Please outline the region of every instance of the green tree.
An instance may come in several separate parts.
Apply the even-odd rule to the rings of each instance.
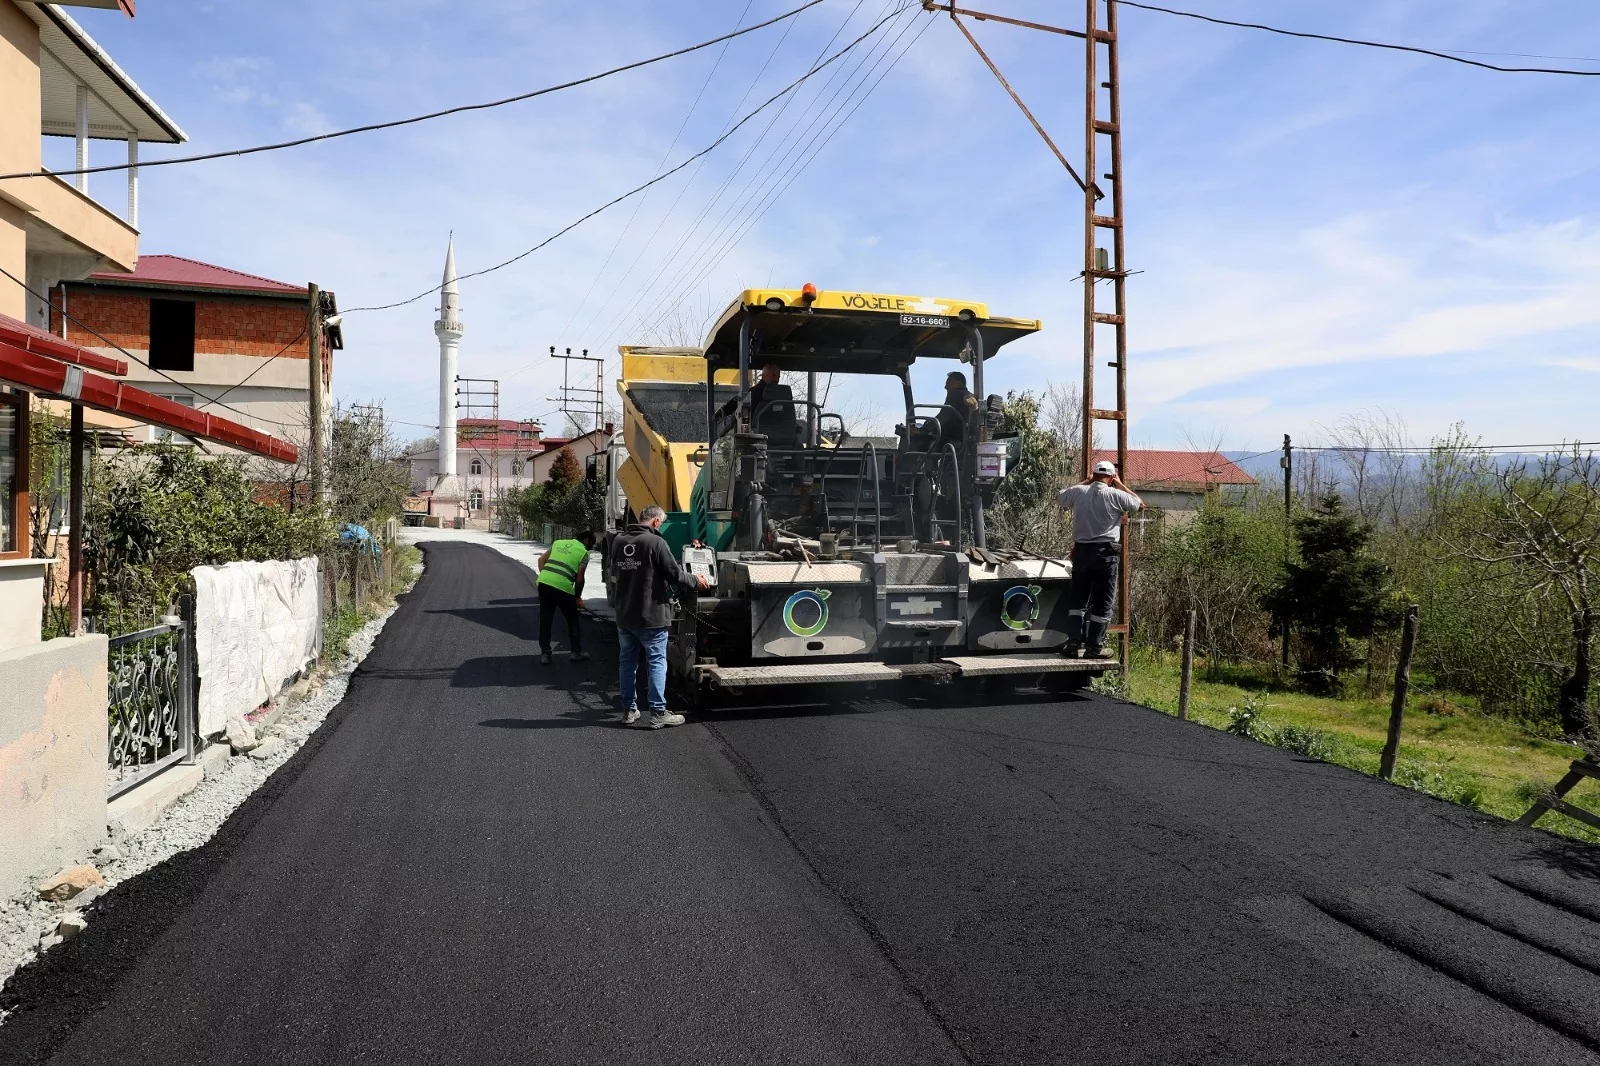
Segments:
[[[996,437],[1017,439],[1017,457],[998,489],[987,517],[994,545],[1024,548],[1045,554],[1060,554],[1070,549],[1070,523],[1057,505],[1057,493],[1077,477],[1078,456],[1082,446],[1076,431],[1080,423],[1075,392],[1049,385],[1042,394],[1012,391],[1006,396]]]
[[[570,448],[563,447],[557,454],[544,484],[547,490],[562,496],[579,483],[582,478],[582,469]]]
[[[1297,636],[1301,673],[1308,685],[1334,691],[1340,686],[1339,672],[1360,661],[1354,643],[1393,628],[1401,617],[1389,564],[1369,550],[1371,528],[1357,516],[1346,511],[1340,496],[1329,494],[1309,513],[1298,517],[1294,524],[1300,559],[1286,564],[1281,580],[1262,598],[1262,606],[1274,617],[1273,632],[1285,624]]]

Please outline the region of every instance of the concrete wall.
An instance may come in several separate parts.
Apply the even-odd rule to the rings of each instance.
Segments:
[[[61,639],[0,652],[0,729],[0,897],[8,896],[30,883],[86,858],[93,847],[103,842],[106,834],[107,726],[107,638],[97,635]]]
[[[37,644],[40,640],[46,578],[52,559],[8,559],[0,561],[0,651]],[[7,697],[4,685],[0,682],[0,703]]]

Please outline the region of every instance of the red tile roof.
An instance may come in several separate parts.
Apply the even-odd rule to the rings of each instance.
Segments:
[[[1144,450],[1128,450],[1127,467],[1121,473],[1123,480],[1133,489],[1162,487],[1200,492],[1208,486],[1231,485],[1255,485],[1256,480],[1219,452]],[[1116,451],[1099,450],[1095,460],[1116,460]]]
[[[91,274],[87,280],[159,286],[187,289],[217,289],[303,296],[307,293],[306,287],[293,285],[179,256],[167,255],[140,255],[133,273],[99,272]]]

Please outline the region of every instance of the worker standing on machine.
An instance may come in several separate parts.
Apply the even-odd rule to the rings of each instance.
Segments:
[[[1142,510],[1145,503],[1122,482],[1113,463],[1103,460],[1095,463],[1090,480],[1062,489],[1058,498],[1061,507],[1072,512],[1074,544],[1071,554],[1072,570],[1065,655],[1075,657],[1083,645],[1086,658],[1109,658],[1111,653],[1104,648],[1117,588],[1121,558],[1121,515]]]
[[[540,607],[540,663],[552,663],[551,638],[554,617],[558,612],[565,617],[573,662],[583,662],[589,658],[582,648],[578,603],[582,593],[587,560],[594,541],[593,532],[583,531],[576,538],[556,540],[538,559],[537,589]]]

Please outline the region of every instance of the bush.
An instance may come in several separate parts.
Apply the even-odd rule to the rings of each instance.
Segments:
[[[1393,780],[1397,784],[1449,802],[1477,809],[1481,807],[1483,800],[1483,789],[1476,783],[1449,769],[1422,766],[1414,763],[1405,762],[1397,766]]]
[[[1244,705],[1230,707],[1227,712],[1229,720],[1226,730],[1230,734],[1266,743],[1271,742],[1271,732],[1261,719],[1259,702],[1254,697],[1246,699]]]
[[[247,477],[243,459],[200,457],[194,448],[161,444],[127,449],[95,468],[88,493],[85,547],[90,580],[86,612],[95,618],[100,632],[115,633],[141,627],[170,607],[194,567],[246,560],[286,560],[327,552],[335,543],[334,524],[324,511],[303,507],[295,511],[257,500],[255,482]]]
[[[1338,747],[1338,738],[1332,733],[1311,728],[1289,725],[1272,730],[1270,743],[1302,756],[1331,762]]]

